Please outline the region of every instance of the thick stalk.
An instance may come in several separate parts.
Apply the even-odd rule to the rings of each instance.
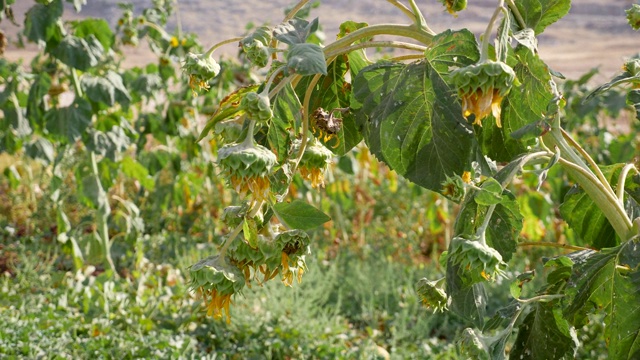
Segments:
[[[483,35],[482,41],[482,45],[480,57],[480,62],[486,61],[488,59],[489,47],[489,40],[493,31],[493,27],[504,7],[504,0],[500,0],[498,5],[493,14],[491,18]]]
[[[574,162],[570,154],[574,154],[560,133],[559,128],[555,128],[543,137],[543,140],[552,147],[557,146],[561,151],[562,156],[568,156],[569,160],[562,158],[560,160],[560,164],[567,172],[582,188],[603,213],[610,223],[619,237],[624,241],[628,240],[631,235],[632,224],[625,211],[614,194],[607,190],[608,185],[603,184],[594,176],[586,165],[579,165]]]
[[[617,196],[619,201],[622,206],[624,206],[624,198],[626,178],[631,170],[634,170],[636,174],[640,173],[634,164],[626,164],[621,171],[620,175],[619,176],[617,190]]]
[[[108,206],[106,209],[102,207],[96,210],[97,232],[104,255],[103,261],[104,263],[105,269],[111,269],[115,277],[118,277],[115,266],[111,257],[110,248],[110,242],[108,230],[108,219],[109,213]],[[99,180],[99,173],[95,153],[90,152],[92,171],[94,176]]]
[[[425,45],[430,45],[434,36],[435,35],[422,29],[418,29],[412,25],[384,24],[379,24],[365,27],[357,30],[347,35],[328,45],[324,49],[325,53],[330,53],[335,51],[338,49],[349,46],[359,40],[377,35],[390,35],[410,38],[416,40]]]
[[[519,247],[552,247],[565,249],[573,251],[577,251],[590,250],[589,248],[582,247],[565,244],[560,243],[544,242],[523,242],[518,244]]]
[[[334,51],[329,52],[325,50],[325,57],[329,58],[344,54],[351,52],[355,50],[367,48],[378,47],[398,48],[410,50],[418,51],[423,53],[427,48],[423,46],[397,41],[367,41],[369,42],[360,43],[345,47],[337,49]]]

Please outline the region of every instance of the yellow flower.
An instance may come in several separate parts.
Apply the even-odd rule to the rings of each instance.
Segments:
[[[175,48],[179,46],[179,41],[177,37],[173,36],[172,38],[171,36],[170,43],[171,47]]]

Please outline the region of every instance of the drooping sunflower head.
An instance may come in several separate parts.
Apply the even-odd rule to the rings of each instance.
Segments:
[[[214,316],[214,318],[219,319],[223,317],[223,310],[225,314],[227,322],[230,322],[230,314],[229,309],[232,294],[240,292],[245,285],[243,272],[229,261],[223,261],[217,256],[213,256],[202,260],[190,267],[189,269],[191,280],[190,287],[203,297],[204,302],[207,308],[207,316]]]
[[[183,72],[189,76],[189,85],[193,91],[205,89],[205,90],[209,88],[209,81],[216,76],[220,71],[220,66],[216,61],[206,54],[195,54],[190,52],[186,55],[182,65]]]
[[[242,143],[226,145],[219,149],[218,154],[218,164],[221,168],[223,173],[227,177],[230,184],[241,196],[245,196],[250,193],[255,200],[264,200],[268,198],[270,191],[270,185],[269,176],[277,162],[276,156],[268,149],[260,145]]]
[[[498,251],[479,241],[466,239],[458,236],[452,240],[448,251],[448,259],[453,263],[458,265],[463,279],[469,285],[484,281],[494,281],[500,276],[504,275],[504,271],[506,264],[502,259],[501,255]]]
[[[629,25],[635,30],[640,30],[640,5],[638,4],[633,4],[632,7],[625,11],[627,15],[627,20]]]
[[[310,239],[307,233],[301,230],[290,230],[278,234],[275,239],[276,246],[281,250],[281,263],[280,270],[283,283],[287,286],[292,286],[294,275],[298,282],[300,284],[302,276],[306,270],[305,254],[309,253],[309,247]]]
[[[307,145],[305,149],[299,165],[300,175],[306,180],[311,181],[313,189],[324,185],[324,174],[333,157],[333,153],[318,141],[314,137]],[[293,142],[292,151],[293,156],[296,156],[300,148],[301,142],[297,140]]]
[[[474,124],[482,126],[481,120],[492,114],[496,118],[497,126],[501,128],[501,119],[500,121],[502,99],[508,94],[515,80],[515,73],[508,65],[502,62],[491,61],[487,60],[476,64],[467,66],[453,71],[450,75],[453,82],[458,90],[458,94],[462,102],[462,112],[464,117],[468,118],[472,113],[475,117]]]
[[[416,284],[416,291],[424,306],[435,309],[433,311],[444,311],[447,307],[447,296],[444,290],[440,287],[438,285],[436,281],[430,281],[425,278],[419,280]]]

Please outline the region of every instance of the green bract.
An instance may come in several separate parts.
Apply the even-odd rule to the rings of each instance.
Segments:
[[[476,64],[467,66],[456,70],[451,73],[450,77],[462,101],[462,106],[463,116],[468,117],[472,114],[475,115],[475,119],[474,124],[481,126],[481,121],[491,113],[496,119],[498,127],[501,127],[500,116],[501,110],[500,105],[502,100],[510,91],[515,79],[515,73],[506,63],[487,60]]]
[[[241,101],[240,108],[244,109],[250,119],[260,122],[265,122],[271,119],[273,115],[271,108],[270,100],[267,94],[264,95],[253,92],[249,92],[243,97]]]
[[[635,30],[640,30],[640,5],[636,4],[633,4],[631,8],[625,11],[627,15],[627,20],[630,26]]]
[[[486,280],[494,280],[499,276],[503,274],[506,267],[499,252],[485,244],[483,244],[479,241],[469,240],[459,236],[452,240],[447,255],[450,262],[459,265],[462,278],[470,284],[477,283]]]
[[[196,54],[189,52],[183,61],[183,67],[182,65],[183,72],[189,76],[189,85],[194,91],[197,86],[200,89],[208,89],[209,87],[208,82],[220,72],[220,65],[207,54]]]
[[[447,309],[447,296],[445,292],[442,288],[438,287],[436,281],[430,281],[426,278],[422,278],[416,283],[417,293],[421,300],[423,304],[427,307],[432,308],[436,311],[440,311],[442,312]]]
[[[270,184],[268,177],[271,173],[273,168],[277,162],[276,156],[268,149],[260,145],[243,143],[226,145],[218,150],[218,164],[236,191],[243,196],[249,192],[253,194],[256,199],[268,199]]]

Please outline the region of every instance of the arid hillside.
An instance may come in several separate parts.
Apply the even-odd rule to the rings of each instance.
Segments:
[[[633,31],[626,23],[624,12],[635,1],[629,0],[574,0],[570,14],[549,28],[540,38],[539,46],[541,55],[551,67],[569,77],[576,77],[594,67],[600,67],[603,79],[619,71],[624,57],[640,52],[640,33]],[[199,34],[203,42],[207,44],[243,34],[245,24],[277,23],[283,17],[283,10],[292,0],[273,0],[269,1],[253,0],[232,2],[228,1],[180,0],[178,13],[182,30]],[[319,8],[313,11],[312,16],[318,16],[328,37],[333,35],[341,22],[351,20],[372,23],[397,23],[407,22],[403,14],[384,0],[323,0]],[[435,0],[418,0],[420,5],[431,27],[438,32],[450,27],[457,28],[467,27],[479,35],[485,26],[496,0],[470,0],[468,8],[455,19]],[[79,15],[69,8],[65,15],[69,18],[84,17],[102,17],[114,23],[121,13],[114,0],[90,0]],[[34,1],[20,0],[13,6],[18,21],[22,21],[26,10],[32,5]],[[133,63],[145,61],[146,53],[145,49],[132,50],[129,58]],[[21,50],[11,46],[5,56],[15,58],[29,55],[30,50]],[[0,28],[13,38],[19,29],[5,21],[0,24]],[[132,0],[137,9],[142,9],[150,0]],[[220,50],[233,55],[234,47],[228,47]],[[176,26],[178,22],[174,20],[171,26]]]

